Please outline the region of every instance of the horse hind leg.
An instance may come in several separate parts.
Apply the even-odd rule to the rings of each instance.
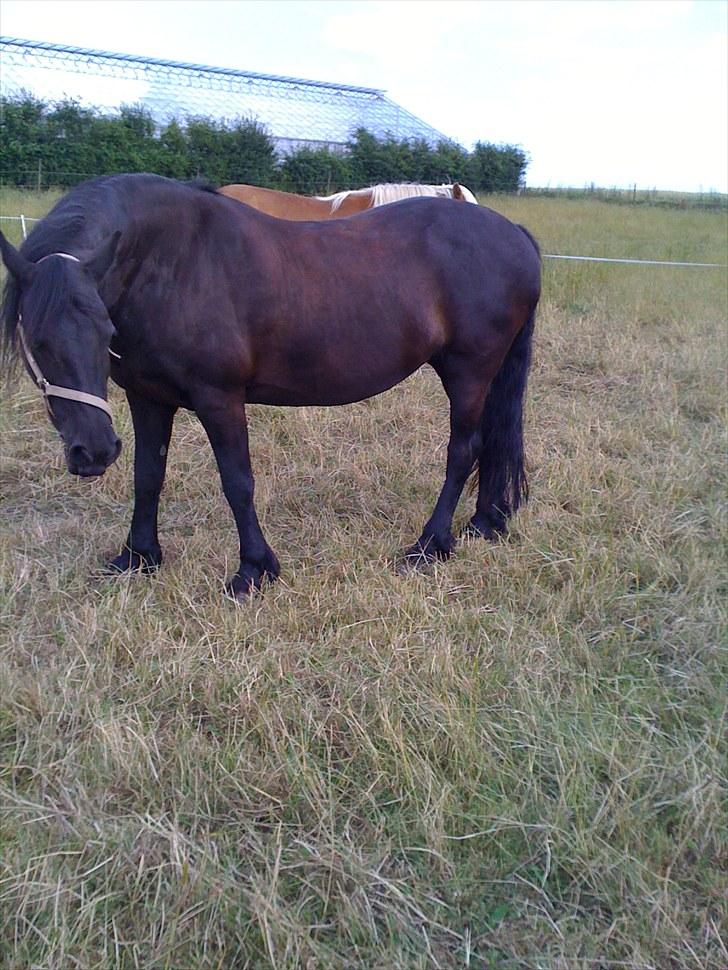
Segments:
[[[453,550],[455,543],[451,530],[453,516],[464,486],[477,461],[482,449],[482,414],[490,376],[473,372],[472,360],[462,355],[450,355],[445,359],[431,362],[441,379],[450,400],[450,438],[448,446],[445,481],[433,511],[416,543],[405,552],[404,560],[406,565],[418,565],[448,558]]]

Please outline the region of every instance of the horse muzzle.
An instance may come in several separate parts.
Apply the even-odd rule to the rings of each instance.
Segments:
[[[68,470],[71,474],[86,478],[98,477],[104,474],[105,470],[116,461],[121,451],[122,443],[118,437],[114,436],[111,443],[101,448],[95,448],[91,449],[79,443],[71,445],[67,450],[66,457]]]

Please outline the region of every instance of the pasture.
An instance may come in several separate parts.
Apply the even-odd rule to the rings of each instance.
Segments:
[[[726,718],[726,272],[721,270],[546,262],[525,426],[532,503],[515,517],[508,541],[464,540],[451,560],[423,574],[398,575],[393,559],[417,533],[442,481],[448,410],[438,379],[426,369],[382,397],[341,409],[250,407],[251,450],[260,523],[281,559],[282,580],[246,608],[222,598],[222,579],[235,569],[238,544],[211,450],[193,414],[176,421],[159,521],[166,563],[156,576],[107,578],[100,568],[124,540],[130,515],[132,430],[121,391],[110,393],[124,452],[102,479],[71,479],[38,393],[26,377],[0,387],[0,965],[93,968],[512,968],[717,970],[728,963]],[[485,201],[534,232],[545,252],[726,262],[726,213],[625,207],[590,200],[496,197]],[[42,214],[52,200],[7,191],[2,213]],[[464,495],[455,525],[465,524],[475,497]],[[437,444],[438,467],[424,459]]]

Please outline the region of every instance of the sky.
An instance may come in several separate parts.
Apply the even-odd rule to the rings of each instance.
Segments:
[[[520,145],[531,159],[525,179],[530,186],[615,186],[687,191],[728,191],[728,0],[381,0],[54,0],[0,0],[0,33],[8,36],[383,89],[393,100],[470,150],[476,141]]]

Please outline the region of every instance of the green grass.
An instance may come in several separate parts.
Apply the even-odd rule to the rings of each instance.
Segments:
[[[416,537],[441,485],[446,443],[447,405],[435,375],[425,371],[374,401],[339,409],[249,408],[260,521],[283,566],[282,581],[245,609],[222,598],[222,580],[234,569],[237,541],[209,447],[193,415],[176,424],[160,521],[166,563],[156,577],[104,578],[99,568],[124,537],[130,512],[132,431],[121,392],[111,394],[125,452],[103,479],[89,484],[67,476],[56,437],[29,380],[3,387],[0,402],[0,683],[0,965],[12,968],[464,968],[717,970],[726,966],[728,832],[725,740],[726,626],[726,275],[724,271],[547,262],[526,424],[533,499],[503,544],[464,541],[452,560],[427,575],[398,576],[392,558]],[[618,207],[596,201],[503,197],[487,202],[532,229],[546,251],[726,262],[726,216],[711,212]],[[473,496],[461,503],[456,523],[466,522]]]
[[[0,216],[5,217],[0,220],[0,229],[7,238],[15,245],[19,245],[23,238],[21,221],[17,217],[26,216],[26,231],[30,232],[33,227],[35,219],[42,218],[51,207],[63,194],[60,190],[54,190],[38,193],[20,189],[0,187]]]

